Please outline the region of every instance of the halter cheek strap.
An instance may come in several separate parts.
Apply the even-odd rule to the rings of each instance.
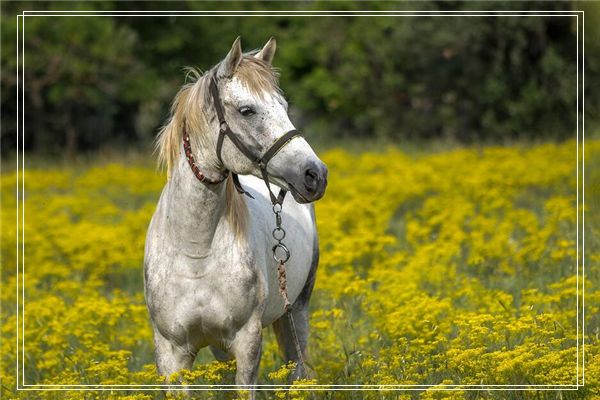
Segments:
[[[268,162],[288,143],[295,137],[302,134],[295,129],[287,132],[275,141],[262,156],[256,156],[239,138],[230,128],[226,122],[219,94],[216,79],[212,78],[210,84],[210,92],[213,98],[215,110],[219,121],[219,133],[216,150],[219,161],[223,164],[221,155],[223,143],[226,135],[238,149],[245,156],[260,169],[262,177],[268,189],[272,204],[282,204],[287,191],[281,189],[277,197],[274,195],[271,189],[267,169]],[[232,172],[232,176],[233,182],[238,192],[253,198],[251,194],[244,190],[240,183],[238,175]]]

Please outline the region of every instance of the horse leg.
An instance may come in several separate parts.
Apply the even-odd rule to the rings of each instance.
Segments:
[[[183,369],[191,370],[196,356],[197,350],[190,347],[190,345],[186,346],[181,346],[166,339],[162,335],[157,329],[154,329],[155,355],[156,362],[159,374],[165,377],[168,383],[169,377],[173,374]],[[170,393],[175,393],[174,386],[170,386],[167,391]],[[190,393],[186,386],[184,392],[189,395]]]
[[[318,241],[319,240],[315,239],[313,258],[310,272],[304,287],[300,294],[292,306],[291,312],[303,360],[308,359],[307,348],[309,330],[309,311],[308,313],[309,302],[314,286],[319,258]],[[288,315],[286,313],[272,324],[278,343],[279,347],[283,354],[286,363],[291,361],[295,362],[297,366],[290,378],[291,381],[307,377],[307,368],[305,364],[300,367],[300,358],[296,349],[296,345],[293,334]]]
[[[254,388],[242,387],[241,386],[256,385],[262,348],[262,326],[260,316],[254,315],[249,320],[237,333],[231,344],[230,349],[236,360],[237,368],[235,381],[237,385],[241,387],[237,389],[245,391],[250,390],[250,398],[254,400],[255,394]]]

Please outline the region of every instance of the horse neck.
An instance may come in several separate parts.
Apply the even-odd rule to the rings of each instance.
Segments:
[[[167,194],[166,222],[174,245],[181,248],[184,253],[193,256],[202,256],[211,246],[217,226],[224,213],[226,201],[226,181],[216,184],[205,184],[199,181],[194,175],[181,148],[179,158],[169,180]]]

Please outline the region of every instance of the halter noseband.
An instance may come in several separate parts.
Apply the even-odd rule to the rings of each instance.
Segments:
[[[259,167],[263,179],[268,189],[272,204],[282,204],[287,191],[281,189],[278,196],[273,195],[268,177],[267,166],[268,162],[287,144],[295,137],[302,134],[295,129],[287,132],[277,139],[262,156],[255,155],[238,137],[230,128],[225,119],[216,80],[213,76],[210,83],[210,90],[219,122],[219,135],[217,143],[216,151],[219,161],[223,164],[221,155],[223,143],[226,135],[240,151],[253,163]],[[237,174],[231,172],[233,182],[237,190],[241,194],[245,194],[252,198],[254,197],[242,187]]]

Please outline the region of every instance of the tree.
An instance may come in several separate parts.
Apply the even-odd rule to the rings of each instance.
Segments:
[[[133,118],[125,113],[135,114],[139,105],[157,89],[157,79],[152,70],[148,70],[136,56],[135,49],[138,42],[137,33],[130,28],[117,24],[112,17],[78,17],[30,16],[25,19],[24,55],[20,60],[26,64],[23,79],[25,90],[25,147],[31,149],[57,151],[64,149],[69,154],[74,154],[78,148],[86,148],[119,136],[135,135]],[[4,32],[9,33],[9,40],[3,43],[2,63],[5,72],[2,76],[3,94],[3,105],[8,104],[7,94],[14,93],[16,82],[16,63],[13,58],[16,51],[16,18],[5,18]],[[115,123],[119,117],[122,124]]]

